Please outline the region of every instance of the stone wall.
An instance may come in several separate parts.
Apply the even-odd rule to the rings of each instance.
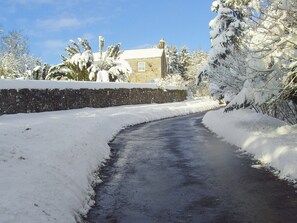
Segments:
[[[139,104],[161,103],[176,102],[186,100],[186,90],[170,90],[139,88],[135,88],[129,89],[121,88],[119,89],[18,89],[20,90],[12,89],[0,89],[0,115],[5,114],[25,113],[49,111],[53,111],[73,109],[88,107],[99,108],[104,107]]]

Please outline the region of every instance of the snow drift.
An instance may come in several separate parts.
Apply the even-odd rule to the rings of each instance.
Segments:
[[[297,133],[297,125],[290,125],[282,121],[253,111],[249,109],[237,110],[232,112],[224,113],[224,109],[220,109],[220,110],[208,112],[203,118],[203,122],[208,128],[219,136],[224,138],[226,141],[239,147],[243,150],[251,154],[265,166],[269,166],[276,169],[279,177],[295,182],[297,179],[297,143],[296,139]]]

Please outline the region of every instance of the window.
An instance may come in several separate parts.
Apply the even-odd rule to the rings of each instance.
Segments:
[[[145,70],[145,62],[138,62],[138,72],[144,72]]]

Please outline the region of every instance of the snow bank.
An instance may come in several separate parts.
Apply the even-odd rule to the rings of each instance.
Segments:
[[[101,182],[94,173],[105,159],[109,157],[110,151],[108,143],[120,130],[127,126],[159,119],[202,111],[218,107],[218,103],[206,98],[199,100],[179,103],[113,107],[108,108],[94,109],[89,108],[76,110],[28,114],[6,115],[0,116],[0,141],[1,145],[0,156],[0,200],[0,223],[34,223],[47,222],[74,223],[80,214],[85,214],[92,203],[91,197],[95,194],[91,186],[94,182]]]
[[[204,117],[203,122],[208,128],[219,136],[224,138],[228,142],[237,146],[251,154],[253,154],[256,159],[266,166],[271,166],[279,171],[278,176],[293,181],[297,180],[297,125],[290,125],[280,120],[261,114],[255,112],[251,110],[237,110],[227,113],[223,113],[223,109],[208,112]]]

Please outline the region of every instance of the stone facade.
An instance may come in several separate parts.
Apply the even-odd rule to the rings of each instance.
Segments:
[[[127,89],[122,88],[122,89],[50,89],[22,89],[18,90],[14,89],[0,89],[0,115],[5,114],[26,113],[75,109],[87,107],[97,108],[115,106],[140,104],[161,103],[176,102],[185,100],[187,95],[185,90],[167,90],[165,91],[161,89],[143,89],[139,88]]]
[[[150,58],[146,58],[126,59],[126,60],[130,65],[133,71],[133,72],[130,76],[129,80],[130,82],[143,83],[153,82],[154,80],[163,78],[165,77],[167,68],[166,61],[165,53],[163,53],[161,57]],[[143,71],[138,71],[138,62],[144,62],[145,64],[145,70]]]

